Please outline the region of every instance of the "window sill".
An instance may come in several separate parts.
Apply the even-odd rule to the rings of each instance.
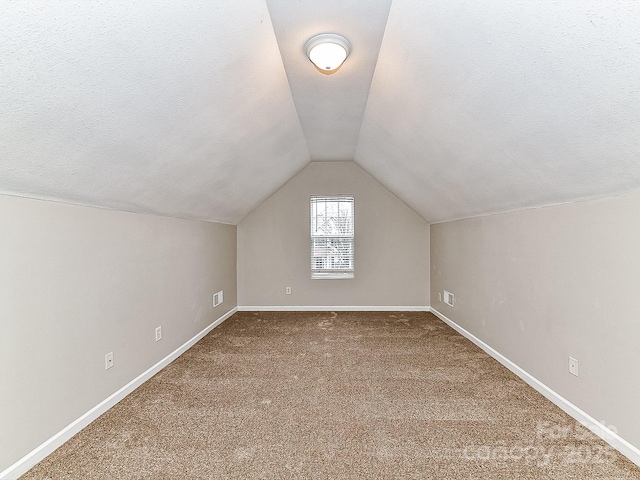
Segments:
[[[330,280],[353,279],[355,274],[351,273],[346,273],[342,274],[330,273],[322,274],[324,273],[311,273],[311,279],[316,280],[316,279],[321,280],[326,280],[324,279]]]

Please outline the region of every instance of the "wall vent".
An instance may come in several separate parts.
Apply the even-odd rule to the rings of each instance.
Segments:
[[[215,307],[223,303],[223,291],[219,291],[213,295],[213,307]]]
[[[445,290],[444,293],[444,302],[448,305],[452,307],[454,306],[454,294]]]

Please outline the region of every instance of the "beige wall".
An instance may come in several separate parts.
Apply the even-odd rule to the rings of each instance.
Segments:
[[[353,162],[313,162],[242,221],[238,226],[238,304],[243,306],[429,306],[429,224]],[[330,195],[337,194],[355,194],[355,278],[339,280],[310,280],[310,237],[309,199],[312,194]],[[292,286],[292,295],[285,295],[285,286]]]
[[[0,427],[0,472],[6,468],[180,346],[236,305],[236,226],[127,213],[4,196],[0,196]],[[212,294],[224,288],[224,304],[212,308]],[[114,351],[115,366],[107,372],[104,367],[104,354]],[[154,329],[162,325],[163,340],[155,342]]]
[[[637,369],[640,364],[640,194],[624,196],[431,225],[431,295],[433,307],[476,336],[593,417],[615,427],[623,438],[640,448],[640,423],[638,415],[640,380]],[[453,309],[437,300],[444,288],[454,293],[456,301]],[[574,377],[568,373],[568,355],[579,360],[579,377]]]

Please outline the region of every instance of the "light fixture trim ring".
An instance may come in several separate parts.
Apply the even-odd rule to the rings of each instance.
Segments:
[[[308,40],[305,45],[305,51],[308,57],[311,50],[315,47],[321,44],[326,43],[334,43],[339,45],[344,48],[348,57],[351,51],[352,46],[348,39],[343,36],[337,34],[331,33],[325,33],[316,35]]]

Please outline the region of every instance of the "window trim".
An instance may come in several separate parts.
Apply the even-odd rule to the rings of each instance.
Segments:
[[[337,195],[311,195],[309,203],[310,223],[310,261],[311,279],[318,280],[338,280],[351,279],[355,278],[355,199],[353,194],[341,194]],[[324,200],[331,202],[343,202],[351,204],[350,229],[352,233],[343,235],[314,235],[314,226],[317,227],[314,218],[314,206]],[[314,251],[315,239],[349,239],[350,245],[350,269],[322,268],[314,268],[314,259],[319,256],[314,256]],[[318,218],[316,214],[315,218]]]

